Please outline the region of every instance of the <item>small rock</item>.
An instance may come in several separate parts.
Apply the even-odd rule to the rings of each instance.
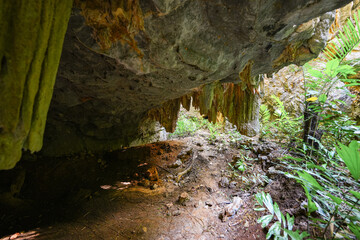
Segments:
[[[230,181],[229,188],[232,189],[236,188],[237,184],[237,182],[233,181],[231,183]]]
[[[219,186],[220,186],[224,188],[227,188],[229,185],[229,179],[227,177],[223,177],[220,179]]]
[[[151,188],[149,189],[154,190],[158,188],[158,185],[156,184],[154,184],[149,187]]]
[[[152,184],[151,183],[148,179],[145,179],[145,180],[138,182],[139,187],[140,186],[148,187]]]
[[[178,210],[172,212],[172,216],[178,216],[182,213]]]
[[[172,164],[167,167],[171,168],[177,168],[181,166],[182,165],[182,161],[179,159],[177,160]]]
[[[254,152],[256,152],[258,154],[267,155],[273,151],[274,150],[274,146],[268,145],[269,144],[265,144],[261,145],[254,147]]]
[[[282,150],[283,151],[279,150],[277,150],[272,152],[268,155],[268,159],[271,160],[281,159],[279,158],[283,157],[284,151]]]
[[[190,200],[190,197],[188,193],[187,192],[183,192],[179,197],[177,202],[181,205],[184,205],[185,207],[186,203],[187,202]]]
[[[258,158],[260,161],[267,161],[268,159],[268,157],[267,156],[259,155]]]
[[[169,203],[165,205],[167,209],[170,209],[173,205],[173,203]]]
[[[244,225],[245,228],[248,228],[249,226],[249,222],[247,220]]]
[[[226,221],[226,217],[230,217],[236,214],[236,213],[240,208],[243,204],[243,200],[239,197],[234,197],[233,200],[233,202],[225,207],[224,213],[223,216],[224,216],[222,220],[225,221]]]
[[[212,205],[214,204],[210,201],[205,201],[205,205],[209,206],[210,207],[214,206]]]

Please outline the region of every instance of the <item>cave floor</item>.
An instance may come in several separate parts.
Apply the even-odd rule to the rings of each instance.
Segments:
[[[285,206],[288,201],[284,195],[289,199],[293,198],[294,193],[287,193],[286,182],[278,180],[275,185],[253,180],[253,184],[240,179],[241,172],[230,168],[229,164],[239,158],[239,152],[249,150],[239,149],[238,144],[232,144],[226,139],[219,137],[213,141],[209,141],[210,133],[203,130],[194,136],[115,151],[101,155],[89,154],[58,159],[38,159],[37,168],[31,167],[33,159],[24,160],[23,164],[15,169],[13,179],[25,175],[20,192],[14,197],[14,192],[0,194],[1,210],[0,215],[2,240],[9,239],[216,239],[265,239],[265,235],[260,225],[256,222],[262,213],[254,211],[254,195],[260,187],[283,199],[278,199],[280,207],[295,208],[296,203]],[[263,173],[264,161],[251,163],[252,176],[256,176],[255,172]],[[240,197],[242,203],[239,209],[232,203],[235,197]],[[227,210],[232,207],[238,211],[232,217]]]

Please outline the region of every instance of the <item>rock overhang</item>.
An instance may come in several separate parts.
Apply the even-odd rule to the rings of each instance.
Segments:
[[[84,151],[109,150],[130,144],[139,138],[146,142],[151,134],[142,129],[152,129],[153,123],[147,120],[151,109],[162,117],[154,117],[172,128],[180,102],[186,102],[190,95],[198,96],[197,103],[204,113],[212,115],[221,108],[228,108],[224,112],[237,123],[246,125],[252,122],[257,115],[239,120],[241,114],[250,113],[256,109],[256,98],[250,99],[251,93],[255,95],[258,82],[255,77],[263,73],[271,73],[291,63],[301,64],[317,56],[325,42],[326,34],[334,16],[328,12],[347,4],[349,0],[319,1],[241,1],[231,0],[215,1],[189,0],[185,1],[171,0],[136,1],[114,0],[106,3],[90,0],[77,0],[72,12],[67,31],[52,100],[47,120],[44,144],[44,153],[58,155]],[[118,26],[106,28],[108,23],[112,23],[117,16],[123,22],[130,21],[132,25],[124,29],[126,36],[116,35],[112,29],[119,30]],[[238,102],[251,103],[242,105],[243,111],[233,111],[237,106],[225,106],[235,102],[223,98],[235,97],[224,93],[230,89],[237,92],[243,91],[247,94],[238,94]],[[85,6],[106,20],[106,24],[89,23],[92,17],[86,17]],[[207,85],[215,92],[213,98],[198,97],[209,93],[198,88]],[[134,13],[134,19],[128,12]],[[322,31],[317,31],[321,25]]]

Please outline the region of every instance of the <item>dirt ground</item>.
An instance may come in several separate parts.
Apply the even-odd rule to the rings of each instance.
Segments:
[[[39,157],[33,159],[29,157],[13,170],[0,174],[1,185],[0,200],[1,207],[0,218],[0,239],[167,239],[171,240],[182,239],[239,239],[244,240],[265,239],[265,232],[256,221],[263,213],[254,211],[254,194],[261,188],[270,193],[284,210],[295,215],[300,213],[301,188],[278,176],[271,176],[275,179],[269,183],[255,179],[246,181],[240,177],[242,173],[228,167],[244,154],[255,159],[251,166],[252,176],[256,177],[255,172],[265,175],[269,175],[264,168],[268,169],[265,157],[260,161],[262,155],[269,156],[278,154],[274,146],[253,146],[250,151],[236,143],[232,143],[227,139],[219,137],[214,141],[209,141],[209,133],[202,129],[196,136],[162,142],[106,153],[101,155],[89,154],[64,158],[43,159]]]

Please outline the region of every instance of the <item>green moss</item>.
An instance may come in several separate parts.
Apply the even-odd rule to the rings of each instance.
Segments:
[[[14,167],[21,156],[21,151],[24,146],[31,151],[38,151],[42,145],[42,136],[44,131],[47,113],[51,98],[65,33],[72,6],[72,0],[50,0],[46,1],[38,0],[29,1],[25,0],[5,0],[0,2],[0,27],[3,31],[0,37],[0,58],[1,62],[0,77],[0,169],[8,169]]]
[[[55,2],[54,10],[55,14],[53,18],[53,25],[51,29],[51,33],[45,57],[41,74],[41,80],[39,85],[39,89],[34,106],[34,113],[32,118],[32,122],[27,141],[25,146],[32,151],[39,151],[42,146],[43,132],[44,134],[46,120],[55,82],[58,66],[59,65],[63,42],[67,27],[68,19],[70,15],[72,3],[72,0],[59,0]]]

